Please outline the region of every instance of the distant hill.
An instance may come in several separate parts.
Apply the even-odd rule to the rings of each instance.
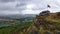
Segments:
[[[10,15],[0,16],[0,21],[9,21],[20,20],[18,21],[30,20],[32,19],[37,15],[33,14],[26,14],[24,15]]]
[[[17,15],[10,15],[0,16],[0,18],[15,18],[16,19],[28,17],[35,17],[36,15],[35,14],[31,14],[19,15],[15,14]]]

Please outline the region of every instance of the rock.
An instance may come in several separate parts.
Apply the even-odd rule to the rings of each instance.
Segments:
[[[54,34],[60,34],[60,31],[55,31]]]
[[[47,31],[43,34],[52,34],[48,31]]]
[[[40,34],[38,30],[33,30],[29,33],[32,34]]]

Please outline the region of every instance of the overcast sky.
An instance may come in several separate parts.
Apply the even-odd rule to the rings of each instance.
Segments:
[[[40,10],[47,10],[47,9],[51,11],[52,12],[56,12],[60,11],[60,0],[0,0],[0,15],[4,15],[15,14],[38,14],[42,11]],[[52,8],[47,8],[47,5],[50,5],[51,7]]]

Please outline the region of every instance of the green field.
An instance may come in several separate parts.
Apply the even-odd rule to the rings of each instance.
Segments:
[[[1,25],[2,27],[0,28],[0,34],[14,34],[14,33],[17,33],[18,31],[21,30],[22,28],[24,28],[24,27],[29,27],[32,24],[32,22],[22,22],[22,23],[16,23],[15,25],[11,25],[11,26],[3,26]],[[3,25],[7,25],[7,24],[3,24]],[[8,25],[9,25],[9,24]]]

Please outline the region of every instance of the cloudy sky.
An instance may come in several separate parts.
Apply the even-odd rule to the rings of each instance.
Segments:
[[[55,12],[60,11],[60,0],[0,0],[0,15],[4,15],[15,14],[38,14],[43,10],[47,10],[47,9],[51,11],[51,12]],[[50,5],[51,7],[52,8],[47,8],[47,5]]]

